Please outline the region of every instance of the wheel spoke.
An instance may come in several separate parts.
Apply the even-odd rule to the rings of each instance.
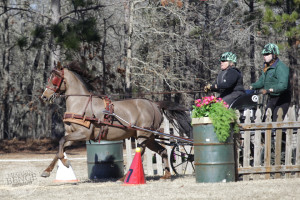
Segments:
[[[171,153],[170,162],[172,168],[175,174],[186,174],[188,170],[189,166],[189,162],[192,167],[191,170],[195,171],[195,168],[193,164],[194,160],[194,156],[192,153],[193,149],[192,145],[188,151],[188,147],[183,145],[191,145],[189,144],[175,144],[172,149]]]
[[[181,163],[179,163],[179,164],[174,166],[175,168],[179,166],[184,164],[186,161],[185,161]]]

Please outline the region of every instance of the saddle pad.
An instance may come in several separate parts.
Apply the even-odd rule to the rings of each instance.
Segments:
[[[67,118],[63,119],[63,122],[67,122],[74,123],[81,125],[87,128],[91,128],[90,127],[91,122],[89,121],[85,121],[81,119],[70,118]]]

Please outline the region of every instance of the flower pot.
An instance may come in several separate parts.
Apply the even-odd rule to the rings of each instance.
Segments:
[[[215,132],[212,124],[208,117],[207,118],[209,119],[195,118],[192,120],[194,141],[195,161],[194,159],[196,176],[196,181],[201,183],[206,182],[228,182],[235,181],[235,172],[234,149],[232,135],[224,142],[219,142]]]

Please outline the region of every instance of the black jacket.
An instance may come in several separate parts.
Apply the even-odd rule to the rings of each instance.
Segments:
[[[243,82],[243,77],[241,72],[236,68],[232,67],[229,67],[225,70],[223,70],[219,72],[216,82],[212,85],[211,90],[219,92],[221,97],[224,96],[225,96],[235,91],[244,91]]]

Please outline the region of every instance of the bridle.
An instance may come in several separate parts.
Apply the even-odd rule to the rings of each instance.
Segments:
[[[52,70],[50,78],[48,80],[48,85],[45,87],[53,91],[55,92],[53,93],[59,93],[60,89],[61,86],[64,81],[64,72],[63,67],[61,70],[55,69]]]

